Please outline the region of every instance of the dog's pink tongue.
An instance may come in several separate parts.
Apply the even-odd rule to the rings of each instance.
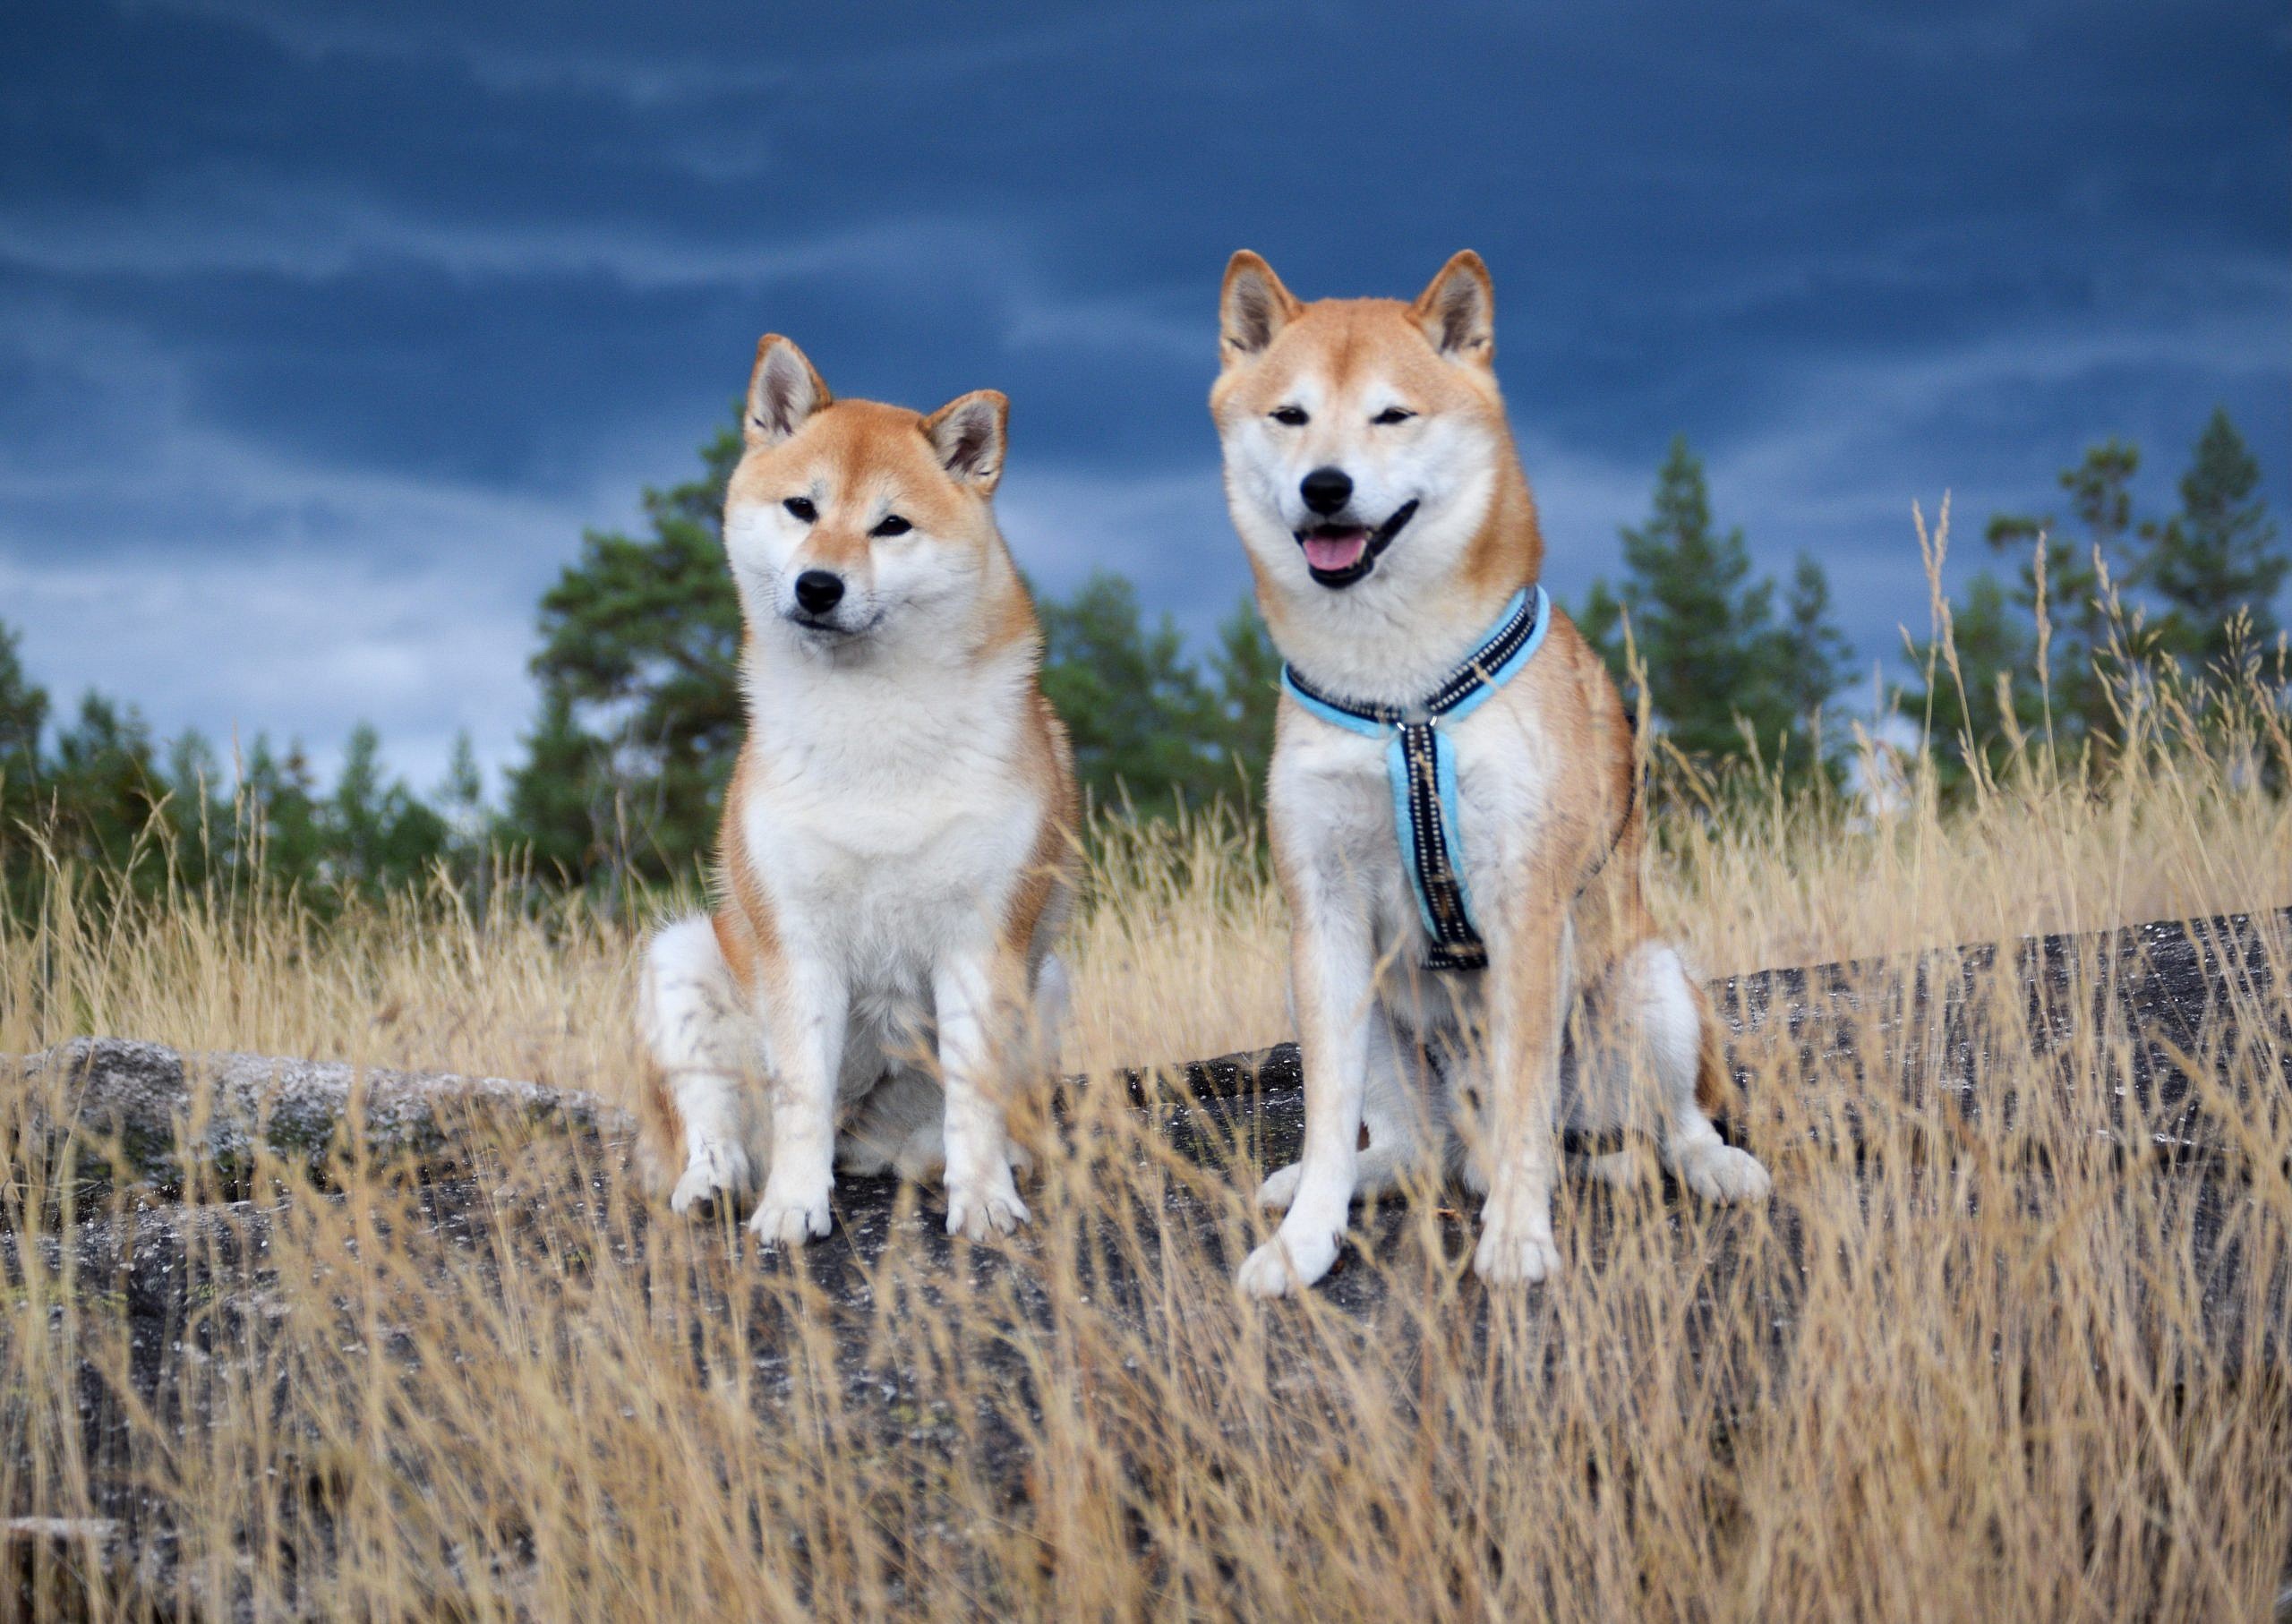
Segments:
[[[1310,535],[1302,543],[1309,564],[1314,568],[1325,571],[1336,571],[1349,568],[1359,560],[1366,548],[1368,537],[1366,531],[1356,530],[1328,535]]]

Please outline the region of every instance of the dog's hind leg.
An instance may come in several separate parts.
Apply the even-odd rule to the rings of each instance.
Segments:
[[[745,1012],[711,918],[695,914],[655,931],[646,953],[640,992],[639,1030],[654,1067],[647,1080],[645,1159],[665,1173],[680,1167],[669,1199],[671,1210],[683,1214],[700,1201],[741,1196],[754,1189],[765,1147],[751,1141],[751,1113],[741,1085],[763,1060],[761,1029]]]
[[[1035,971],[1031,1024],[1024,1047],[1023,1073],[1028,1082],[1046,1082],[1055,1080],[1072,1018],[1072,984],[1062,960],[1056,954],[1045,954]]]
[[[1367,1071],[1363,1105],[1362,1143],[1357,1154],[1355,1199],[1372,1198],[1391,1191],[1414,1172],[1432,1163],[1438,1141],[1436,1126],[1427,1119],[1433,1098],[1428,1069],[1416,1045],[1398,1033],[1388,1013],[1380,1009],[1370,1021]],[[1271,1209],[1286,1209],[1294,1199],[1303,1164],[1290,1164],[1266,1178],[1259,1193],[1260,1205]]]
[[[1716,1202],[1757,1201],[1771,1191],[1770,1175],[1752,1155],[1723,1141],[1709,1115],[1722,1103],[1723,1083],[1715,1013],[1675,950],[1663,943],[1648,943],[1638,948],[1617,971],[1617,1016],[1637,1026],[1658,1092],[1656,1100],[1665,1165],[1698,1197]]]

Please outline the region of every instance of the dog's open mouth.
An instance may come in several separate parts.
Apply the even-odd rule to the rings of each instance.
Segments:
[[[1373,529],[1358,525],[1324,524],[1295,533],[1313,578],[1324,586],[1343,587],[1364,577],[1373,570],[1379,557],[1415,512],[1418,503],[1414,499],[1398,508],[1382,525]]]

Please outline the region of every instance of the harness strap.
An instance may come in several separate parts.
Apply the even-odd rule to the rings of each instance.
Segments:
[[[1359,735],[1383,739],[1394,803],[1397,836],[1431,948],[1426,962],[1429,969],[1477,970],[1488,962],[1484,944],[1474,922],[1461,862],[1462,847],[1453,748],[1442,746],[1441,724],[1469,714],[1526,663],[1543,642],[1551,617],[1549,598],[1539,584],[1515,594],[1488,638],[1422,702],[1411,706],[1351,701],[1322,692],[1285,663],[1281,681],[1291,697],[1315,716]]]

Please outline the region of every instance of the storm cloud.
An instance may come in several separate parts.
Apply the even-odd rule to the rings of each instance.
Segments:
[[[1053,591],[1107,565],[1199,630],[1243,594],[1206,414],[1219,269],[1236,246],[1263,252],[1300,294],[1413,293],[1455,248],[1477,247],[1498,278],[1500,363],[1566,598],[1612,564],[1668,437],[1684,432],[1710,458],[1715,506],[1773,568],[1803,548],[1826,563],[1860,657],[1885,661],[1926,611],[1909,511],[1951,492],[1962,520],[2048,501],[2053,472],[2103,434],[2138,440],[2149,457],[2138,494],[2158,510],[2208,411],[2226,403],[2257,449],[2276,505],[2292,496],[2292,34],[2276,4],[1663,6],[1303,5],[570,6],[34,1],[0,55],[0,612],[60,697],[92,682],[140,703],[160,728],[304,735],[322,761],[363,715],[420,782],[434,777],[459,726],[500,762],[529,719],[533,602],[589,526],[632,523],[640,486],[680,479],[739,390],[758,332],[795,334],[838,390],[928,405],[990,384],[1015,402],[1004,517],[1022,560]]]

